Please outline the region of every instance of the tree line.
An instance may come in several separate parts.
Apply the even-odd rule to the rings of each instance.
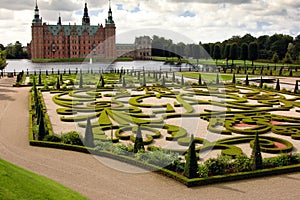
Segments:
[[[249,34],[242,36],[234,36],[222,42],[211,43],[187,44],[182,43],[182,42],[175,44],[172,40],[154,35],[152,45],[152,56],[171,57],[182,57],[198,59],[205,59],[212,58],[216,60],[222,59],[231,60],[233,65],[235,60],[239,59],[244,61],[249,60],[253,61],[256,60],[261,60],[272,61],[275,63],[283,62],[282,63],[300,63],[300,35],[294,38],[292,36],[281,34],[275,34],[271,36],[264,35],[257,38]]]
[[[17,41],[13,44],[11,43],[6,46],[5,46],[2,44],[0,44],[0,48],[1,50],[6,52],[6,58],[9,59],[27,59],[28,57],[28,55],[27,50],[24,49],[22,45],[19,41]]]

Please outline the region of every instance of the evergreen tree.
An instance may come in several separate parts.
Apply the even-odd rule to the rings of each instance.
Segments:
[[[297,94],[299,89],[298,82],[298,80],[296,80],[295,88],[294,89],[294,93]]]
[[[38,84],[41,85],[42,85],[41,73],[40,72],[38,79]]]
[[[172,79],[173,84],[175,81],[175,72],[173,72]]]
[[[81,90],[83,87],[83,80],[82,73],[80,73],[79,87]]]
[[[134,144],[134,153],[136,153],[141,150],[145,150],[144,145],[143,139],[141,131],[141,129],[140,125],[138,125],[136,133],[136,136]]]
[[[70,67],[68,73],[69,71],[69,75],[71,75],[71,70]]]
[[[252,153],[251,157],[253,161],[253,170],[263,169],[261,168],[263,168],[262,157],[260,147],[259,137],[257,131],[256,133],[255,139],[254,141]]]
[[[219,84],[220,82],[219,77],[219,73],[217,73],[216,78],[216,84]]]
[[[122,86],[122,87],[126,87],[126,82],[125,77],[123,77]]]
[[[249,86],[249,79],[248,74],[246,75],[245,84],[247,86]]]
[[[48,76],[48,70],[46,70],[46,76]]]
[[[85,131],[84,145],[87,147],[94,148],[95,146],[94,142],[94,138],[91,122],[89,117],[87,120],[87,123]]]
[[[259,85],[260,88],[263,88],[263,78],[261,77]]]
[[[236,84],[236,77],[234,72],[232,80],[232,84]]]
[[[278,78],[277,81],[276,85],[275,90],[280,91],[280,83]]]
[[[162,81],[162,86],[166,87],[165,86],[165,76],[163,76]]]
[[[105,81],[102,75],[101,77],[101,87],[105,87]]]
[[[184,169],[184,176],[185,176],[190,179],[199,177],[198,176],[198,166],[196,152],[194,139],[194,135],[192,135],[191,138],[190,144],[188,149],[186,157],[186,161]]]
[[[202,81],[201,74],[199,72],[198,84],[201,85],[202,85]]]
[[[44,136],[45,138],[46,133],[44,121],[44,118],[43,113],[40,113],[39,123],[38,134],[38,140],[43,140]]]
[[[289,76],[292,77],[293,76],[293,72],[291,68],[290,71]]]
[[[60,90],[60,82],[59,77],[57,77],[56,88],[58,90]]]
[[[60,74],[60,82],[63,83],[63,76],[64,75]]]
[[[182,74],[181,81],[181,85],[184,86],[184,78]]]
[[[145,73],[144,71],[143,82],[143,86],[146,86],[147,82],[146,84],[146,78]]]

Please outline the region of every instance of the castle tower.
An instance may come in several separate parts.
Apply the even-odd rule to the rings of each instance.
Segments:
[[[34,11],[34,18],[32,21],[32,27],[31,25],[32,31],[32,39],[30,47],[31,51],[31,58],[43,58],[43,31],[42,18],[40,18],[38,5],[36,0],[36,5]]]
[[[90,19],[88,13],[87,3],[85,3],[84,14],[83,18],[82,19],[82,25],[85,25],[90,26]]]
[[[111,1],[109,0],[109,5],[108,18],[104,21],[106,22],[105,25],[105,57],[108,58],[115,58],[116,56],[116,39],[115,35],[116,31],[116,27],[113,19],[111,7]]]

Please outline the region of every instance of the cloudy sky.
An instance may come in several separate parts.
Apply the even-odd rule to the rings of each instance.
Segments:
[[[242,36],[249,33],[257,37],[261,35],[279,33],[288,34],[295,37],[300,34],[300,0],[188,0],[184,1],[178,0],[141,0],[137,1],[129,0],[112,0],[112,7],[113,15],[117,28],[117,43],[129,43],[133,42],[135,36],[146,35],[157,35],[172,39],[175,42],[211,42],[222,41],[236,35]],[[38,0],[40,15],[45,23],[56,24],[59,14],[61,15],[63,24],[81,24],[84,2],[88,3],[89,12],[91,19],[93,25],[104,23],[107,17],[108,5],[108,0]],[[31,23],[34,13],[35,0],[13,0],[0,0],[1,5],[0,12],[0,43],[4,44],[13,43],[18,40],[23,44],[31,41]]]

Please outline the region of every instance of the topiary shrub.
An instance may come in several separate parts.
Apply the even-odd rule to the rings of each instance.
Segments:
[[[84,145],[88,147],[93,148],[95,147],[94,141],[94,137],[91,123],[90,118],[88,118],[87,120],[86,131],[85,129]]]
[[[258,133],[256,133],[255,140],[254,139],[254,144],[252,152],[251,157],[253,161],[253,169],[256,170],[261,169],[263,168],[262,157],[260,147],[260,145]]]
[[[82,140],[80,134],[74,131],[70,131],[72,132],[69,132],[61,136],[61,141],[66,144],[76,145],[83,146]]]
[[[198,177],[198,168],[196,152],[194,137],[192,134],[191,139],[191,141],[189,147],[186,157],[186,162],[184,170],[184,176],[185,176],[190,179]]]

